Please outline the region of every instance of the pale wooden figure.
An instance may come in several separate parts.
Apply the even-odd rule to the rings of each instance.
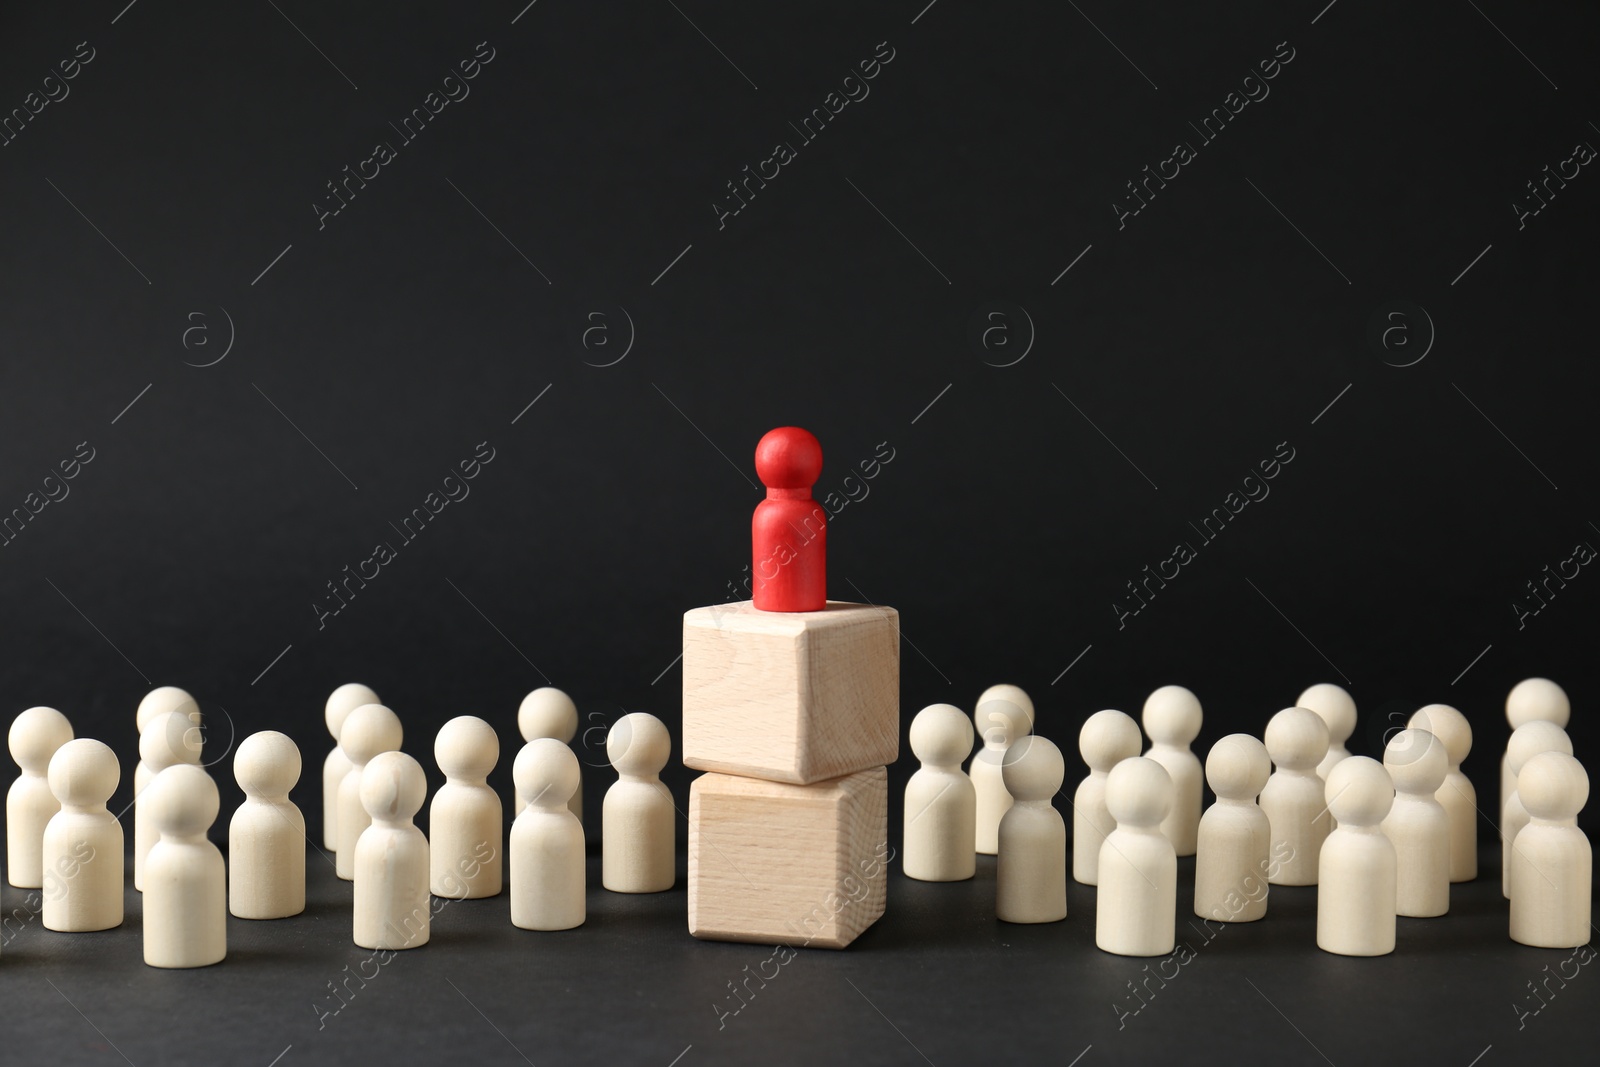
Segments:
[[[976,790],[961,765],[974,746],[974,731],[967,714],[951,704],[935,704],[920,710],[909,728],[909,745],[921,765],[908,781],[905,792],[903,871],[907,877],[925,881],[961,881],[975,875]]]
[[[1422,729],[1408,729],[1397,732],[1384,748],[1383,764],[1395,788],[1394,804],[1380,826],[1395,848],[1397,860],[1396,914],[1411,917],[1436,917],[1448,913],[1450,897],[1450,824],[1448,815],[1435,796],[1448,771],[1448,758],[1444,745],[1434,735]]]
[[[1357,707],[1351,695],[1340,686],[1330,683],[1321,683],[1308,687],[1299,697],[1294,705],[1316,712],[1328,726],[1330,739],[1328,751],[1316,770],[1319,776],[1326,782],[1327,775],[1333,766],[1350,755],[1346,743],[1357,726]]]
[[[338,744],[343,722],[356,707],[372,704],[381,704],[381,699],[371,688],[359,683],[347,683],[335,689],[325,702],[325,723],[335,745],[324,760],[322,775],[323,821],[322,832],[323,848],[333,853],[338,847],[337,817],[339,788],[351,768],[348,760]]]
[[[1326,787],[1327,802],[1339,823],[1321,847],[1317,901],[1317,944],[1323,951],[1346,956],[1380,956],[1394,951],[1396,929],[1397,861],[1395,848],[1380,826],[1391,807],[1395,793],[1389,776],[1380,763],[1362,755],[1341,760],[1331,771]]]
[[[1029,734],[1032,728],[1031,703],[1025,706],[1006,696],[999,696],[980,703],[973,713],[974,726],[984,745],[973,756],[969,766],[969,775],[975,790],[975,848],[977,853],[993,855],[997,852],[999,822],[1013,801],[1005,789],[1001,768],[1006,750],[1016,740]]]
[[[99,740],[84,738],[63,743],[50,760],[46,778],[61,808],[48,822],[41,842],[44,871],[42,922],[47,929],[71,932],[103,930],[120,926],[124,916],[124,835],[121,825],[105,806],[119,782],[120,771],[114,752]]]
[[[429,841],[412,821],[426,798],[426,776],[420,764],[408,754],[392,750],[377,753],[362,767],[359,797],[370,824],[363,829],[353,855],[353,940],[360,948],[398,950],[420,947],[429,941],[431,913],[429,890]],[[341,813],[341,834],[346,827]]]
[[[287,796],[301,778],[302,760],[297,746],[285,733],[264,730],[244,738],[235,753],[232,769],[245,798],[230,819],[228,841],[229,909],[236,918],[262,920],[289,917],[304,912],[306,892],[306,824],[302,812]]]
[[[653,893],[671,889],[675,882],[675,807],[669,792],[658,776],[670,757],[671,738],[664,724],[652,714],[637,712],[622,716],[606,735],[607,756],[620,778],[606,792],[602,808],[602,884],[608,890],[627,893]]]
[[[1102,951],[1125,956],[1158,956],[1173,952],[1175,941],[1177,861],[1173,844],[1159,827],[1171,808],[1173,791],[1170,777],[1162,765],[1150,758],[1136,757],[1118,763],[1107,776],[1106,801],[1117,826],[1104,840],[1098,865],[1096,944]]]
[[[578,712],[573,699],[560,689],[548,686],[535,689],[526,695],[519,706],[517,725],[524,741],[529,742],[541,738],[553,738],[570,745],[576,735],[579,722]],[[582,768],[579,764],[580,778],[569,803],[570,810],[581,822],[583,815]],[[517,791],[514,815],[529,803],[532,798]]]
[[[1550,720],[1536,720],[1526,721],[1514,731],[1505,756],[1507,769],[1513,776],[1513,784],[1528,760],[1542,752],[1557,751],[1573,755],[1572,743],[1565,730]],[[1502,885],[1503,897],[1510,898],[1510,879],[1514,841],[1519,831],[1527,825],[1529,818],[1526,808],[1521,801],[1518,791],[1514,787],[1504,806],[1499,820],[1502,839]]]
[[[1197,829],[1201,814],[1203,791],[1203,774],[1201,764],[1190,747],[1201,729],[1203,718],[1201,705],[1195,694],[1183,686],[1169,685],[1154,690],[1145,702],[1141,717],[1144,730],[1153,743],[1144,755],[1161,764],[1167,771],[1174,787],[1173,805],[1162,825],[1162,830],[1173,843],[1177,856],[1195,855]]]
[[[152,717],[147,722],[139,741],[140,765],[151,775],[150,782],[164,770],[177,765],[199,765],[202,756],[201,737],[188,714],[182,711],[172,711]],[[133,882],[135,890],[143,890],[143,860],[160,834],[148,814],[144,813],[137,795],[134,801],[134,849]]]
[[[1260,808],[1268,816],[1272,837],[1272,856],[1281,858],[1269,879],[1270,884],[1299,886],[1317,884],[1320,850],[1332,827],[1333,818],[1326,804],[1324,781],[1315,773],[1326,753],[1329,729],[1322,718],[1308,709],[1287,708],[1274,715],[1266,728],[1264,742],[1275,769],[1260,794]]]
[[[362,833],[371,822],[361,798],[362,776],[368,762],[383,752],[398,751],[403,741],[403,729],[399,719],[391,709],[379,704],[368,704],[353,710],[345,719],[340,732],[340,747],[350,765],[338,793],[336,873],[340,879],[353,880],[356,847]]]
[[[1475,788],[1459,768],[1471,750],[1473,737],[1470,724],[1463,714],[1449,705],[1433,704],[1420,709],[1411,716],[1408,727],[1425,729],[1434,734],[1444,745],[1448,755],[1449,769],[1436,795],[1451,820],[1450,862],[1452,883],[1472,881],[1477,875],[1477,810]]]
[[[206,834],[219,812],[218,788],[209,774],[198,765],[178,764],[157,773],[140,799],[159,835],[146,858],[142,928],[145,964],[162,968],[196,968],[218,963],[226,957],[226,877],[223,856]]]
[[[1000,821],[996,870],[996,915],[1000,921],[1016,923],[1044,923],[1060,921],[1067,916],[1066,881],[1066,830],[1063,818],[1052,804],[1052,798],[1061,787],[1064,779],[1064,760],[1057,746],[1043,737],[1031,735],[1018,739],[1007,751],[1001,767],[1007,789],[1014,802]]]
[[[434,749],[436,764],[447,779],[433,796],[429,810],[430,889],[433,895],[452,899],[475,899],[497,896],[503,888],[503,812],[499,794],[485,781],[499,759],[499,741],[495,729],[481,718],[461,715],[448,721],[437,734]]]
[[[136,711],[136,724],[139,737],[142,738],[146,728],[155,717],[175,711],[183,713],[195,730],[184,746],[192,745],[198,748],[203,740],[201,712],[195,699],[184,689],[173,686],[162,686],[150,691],[141,701]],[[136,765],[133,777],[133,786],[135,800],[158,770],[149,768],[141,761]]]
[[[979,696],[974,706],[979,707],[996,700],[1003,701],[1021,709],[1025,715],[1031,731],[1035,724],[1036,708],[1031,698],[1023,689],[1013,684],[1003,683],[990,686]]]
[[[1578,948],[1591,939],[1592,846],[1575,821],[1588,798],[1589,786],[1585,770],[1575,758],[1562,752],[1544,752],[1528,759],[1517,779],[1517,792],[1529,815],[1529,823],[1517,833],[1513,850],[1510,913],[1510,937],[1518,943],[1545,948]]]
[[[514,819],[510,837],[510,910],[512,923],[519,928],[533,930],[566,930],[582,925],[586,917],[586,867],[585,838],[582,825],[568,804],[569,796],[581,782],[578,759],[566,742],[545,736],[528,742],[513,761],[513,777],[518,791],[534,798]]]
[[[74,738],[72,728],[65,715],[53,708],[35,706],[20,713],[12,723],[8,736],[9,751],[22,772],[8,789],[6,801],[7,877],[12,886],[37,890],[44,885],[42,851],[44,829],[60,806],[51,790],[46,776],[51,758],[60,747]]]
[[[1079,751],[1090,772],[1077,787],[1073,798],[1072,875],[1077,882],[1088,885],[1097,885],[1098,858],[1104,839],[1116,826],[1105,803],[1105,783],[1110,770],[1123,759],[1138,757],[1143,739],[1138,724],[1133,718],[1118,710],[1106,709],[1089,716],[1079,732]]]
[[[1271,824],[1256,802],[1271,773],[1271,760],[1263,743],[1254,736],[1240,733],[1224,736],[1211,747],[1205,764],[1206,778],[1218,799],[1202,816],[1197,835],[1194,912],[1202,918],[1224,922],[1249,922],[1261,919],[1267,912]]]
[[[1505,704],[1506,719],[1513,733],[1526,723],[1534,721],[1547,721],[1565,730],[1570,720],[1570,700],[1562,687],[1552,680],[1540,677],[1531,677],[1520,682],[1509,691]],[[1499,810],[1503,810],[1516,786],[1517,774],[1509,768],[1509,751],[1501,757]]]

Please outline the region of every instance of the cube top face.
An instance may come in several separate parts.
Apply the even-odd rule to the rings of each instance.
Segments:
[[[887,836],[887,774],[882,767],[831,781],[801,786],[712,773],[698,778],[692,786],[689,814],[688,926],[692,935],[704,939],[785,944],[798,947],[844,948],[883,914],[890,852]]]
[[[683,760],[691,768],[799,784],[817,782],[892,763],[899,756],[899,613],[892,608],[831,602],[820,612],[769,613],[744,602],[693,609],[685,614],[683,628]]]

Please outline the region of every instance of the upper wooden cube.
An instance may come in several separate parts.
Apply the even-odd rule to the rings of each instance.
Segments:
[[[798,784],[811,783],[893,763],[899,753],[899,614],[894,608],[831,602],[820,612],[764,613],[747,601],[693,609],[683,616],[683,763],[692,768]]]

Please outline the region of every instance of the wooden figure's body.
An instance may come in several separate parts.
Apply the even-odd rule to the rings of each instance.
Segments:
[[[573,699],[560,689],[548,686],[535,689],[526,695],[519,706],[518,717],[519,732],[526,743],[542,738],[553,738],[570,745],[576,735],[579,722],[577,710]],[[569,808],[582,824],[583,816],[582,767],[579,763],[579,782],[569,802]],[[531,798],[518,788],[515,795],[513,818],[530,802]]]
[[[1357,710],[1354,700],[1345,689],[1333,683],[1320,683],[1307,688],[1297,699],[1295,706],[1312,710],[1322,718],[1328,727],[1330,740],[1327,753],[1317,767],[1317,775],[1325,781],[1332,767],[1350,755],[1346,743],[1357,725]]]
[[[197,702],[186,690],[173,686],[162,686],[152,690],[142,699],[136,711],[136,726],[138,735],[141,739],[153,718],[176,711],[185,715],[193,732],[180,747],[199,749],[203,740],[202,717]],[[133,778],[133,793],[135,800],[160,768],[147,767],[142,758],[135,767]]]
[[[1518,943],[1545,948],[1578,948],[1588,943],[1591,937],[1593,858],[1591,844],[1575,820],[1587,800],[1589,786],[1586,772],[1574,757],[1556,750],[1529,757],[1517,779],[1517,792],[1529,815],[1529,823],[1517,833],[1512,854],[1510,937]]]
[[[121,773],[114,753],[100,741],[86,738],[69,741],[60,747],[50,761],[47,779],[62,808],[48,822],[42,839],[43,885],[42,923],[47,929],[71,932],[94,931],[117,927],[123,922],[124,837],[121,825],[105,806],[115,789]]]
[[[602,809],[602,883],[607,890],[626,893],[653,893],[671,889],[675,882],[675,809],[670,794],[658,776],[670,756],[671,738],[662,721],[647,713],[638,712],[623,716],[607,734],[607,755],[620,777],[606,792]]]
[[[822,471],[822,450],[815,436],[798,427],[780,427],[765,434],[755,448],[756,473],[767,488],[767,497],[757,505],[752,518],[752,555],[753,603],[758,610],[773,612],[812,612],[822,610],[826,602],[826,510],[812,498],[811,489]]]
[[[1397,859],[1397,914],[1410,917],[1436,917],[1448,913],[1450,893],[1450,818],[1435,797],[1449,766],[1444,745],[1427,730],[1408,729],[1397,732],[1386,745],[1382,763],[1396,789],[1392,807],[1380,826],[1395,848]]]
[[[353,880],[355,868],[355,850],[361,835],[371,822],[361,798],[362,780],[366,764],[382,752],[398,751],[403,741],[403,729],[397,716],[386,706],[373,704],[355,708],[345,719],[340,732],[340,746],[350,767],[341,784],[338,792],[336,874],[340,879]]]
[[[1250,922],[1263,918],[1267,910],[1271,823],[1255,802],[1270,776],[1270,759],[1263,743],[1249,734],[1233,734],[1220,739],[1209,751],[1206,766],[1207,778],[1218,799],[1202,816],[1197,835],[1194,912],[1202,918],[1225,922]]]
[[[395,750],[375,754],[364,766],[359,794],[369,820],[356,846],[353,857],[353,938],[355,945],[368,949],[397,950],[420,947],[429,941],[431,924],[429,885],[429,841],[412,822],[426,795],[426,779],[421,765],[412,757]],[[346,828],[341,813],[341,834]]]
[[[322,792],[323,812],[322,835],[323,848],[330,852],[337,852],[339,838],[337,829],[338,797],[341,784],[352,767],[338,744],[343,723],[354,708],[370,704],[381,704],[381,700],[373,690],[361,683],[347,683],[334,690],[325,703],[325,723],[335,745],[325,759],[322,771]]]
[[[499,794],[485,781],[499,759],[499,740],[492,725],[475,716],[461,716],[448,721],[438,733],[434,747],[436,763],[447,779],[434,795],[429,810],[430,889],[434,896],[451,899],[474,899],[498,896],[503,886],[503,812]]]
[[[140,765],[150,776],[144,787],[164,770],[177,765],[198,765],[201,758],[201,736],[188,714],[180,710],[152,716],[147,721],[139,743]],[[142,796],[141,789],[134,802],[134,850],[133,881],[135,890],[143,890],[143,860],[159,835],[149,815],[141,811],[138,796]]]
[[[44,887],[43,837],[48,821],[61,809],[46,777],[51,758],[60,747],[73,739],[72,727],[64,715],[52,707],[34,707],[21,712],[13,722],[8,735],[9,750],[22,772],[8,789],[6,803],[7,877],[11,885],[21,888],[36,889]]]
[[[1161,764],[1173,782],[1173,805],[1163,822],[1162,830],[1173,843],[1177,856],[1195,855],[1197,830],[1201,814],[1203,791],[1202,765],[1190,747],[1201,729],[1203,718],[1201,705],[1194,693],[1182,686],[1168,685],[1153,691],[1147,699],[1142,712],[1143,726],[1152,743],[1145,756]]]
[[[1002,765],[1007,748],[1018,739],[1029,734],[1032,728],[1031,700],[1026,706],[1006,696],[996,696],[981,700],[972,714],[977,733],[984,745],[972,758],[968,772],[975,791],[975,847],[977,853],[992,855],[998,852],[998,826],[1013,800],[1003,784]]]
[[[1420,709],[1411,716],[1407,727],[1424,729],[1435,735],[1446,747],[1449,767],[1444,781],[1435,794],[1450,819],[1450,881],[1454,883],[1472,881],[1477,876],[1477,804],[1475,788],[1459,768],[1470,752],[1473,738],[1470,724],[1461,712],[1447,705],[1435,704]]]
[[[228,877],[228,907],[236,918],[266,920],[298,915],[305,910],[306,882],[305,867],[306,825],[304,816],[287,795],[298,781],[303,766],[298,748],[288,736],[276,731],[263,731],[247,737],[235,751],[234,774],[246,798],[235,811],[229,823]]]
[[[1334,822],[1326,802],[1324,782],[1315,773],[1326,753],[1329,730],[1319,715],[1307,709],[1291,708],[1280,711],[1270,720],[1265,735],[1265,746],[1276,768],[1260,794],[1260,808],[1268,816],[1272,837],[1271,854],[1279,859],[1269,883],[1294,886],[1317,884],[1320,852]]]
[[[909,736],[911,749],[922,764],[907,783],[904,799],[902,870],[907,877],[925,881],[959,881],[974,877],[975,864],[976,791],[960,764],[971,751],[974,738],[973,726],[964,712],[950,704],[937,704],[921,709],[911,724]]]
[[[1159,827],[1172,805],[1171,779],[1160,764],[1147,758],[1137,757],[1119,762],[1108,775],[1107,802],[1117,827],[1104,840],[1099,861],[1095,943],[1101,950],[1117,955],[1141,957],[1166,955],[1175,949],[1177,859],[1173,845]]]
[[[1046,738],[1031,735],[1019,739],[1008,749],[1002,768],[1005,785],[1014,802],[1003,816],[998,831],[996,875],[996,915],[1000,921],[1016,923],[1045,923],[1059,921],[1067,917],[1066,880],[1066,829],[1061,814],[1052,806],[1052,798],[1062,786],[1065,764],[1057,747]]]
[[[1317,944],[1323,951],[1346,956],[1380,956],[1395,950],[1397,883],[1396,850],[1380,826],[1393,801],[1394,791],[1389,777],[1380,764],[1367,757],[1349,757],[1332,769],[1327,785],[1327,801],[1339,824],[1327,838],[1321,849],[1317,898]]]
[[[226,874],[222,855],[206,836],[220,809],[216,783],[201,767],[181,763],[157,773],[138,802],[146,807],[159,835],[146,858],[142,929],[145,964],[162,968],[196,968],[218,963],[226,957]]]
[[[514,818],[510,839],[510,908],[512,924],[522,929],[554,931],[575,928],[586,921],[586,863],[584,831],[580,821],[567,804],[568,794],[576,789],[580,780],[578,759],[566,743],[556,738],[544,737],[529,741],[514,761],[513,773],[517,791],[535,799]]]
[[[1105,838],[1116,826],[1105,803],[1105,784],[1110,770],[1122,760],[1138,756],[1142,741],[1139,725],[1131,717],[1118,710],[1106,709],[1090,715],[1079,731],[1079,752],[1090,771],[1077,787],[1073,796],[1072,877],[1081,884],[1096,885],[1099,854]]]
[[[1505,714],[1513,735],[1521,726],[1534,721],[1550,722],[1565,731],[1570,719],[1570,700],[1561,686],[1552,680],[1533,676],[1520,682],[1509,691],[1505,704]],[[1516,790],[1517,772],[1510,767],[1509,742],[1507,752],[1502,755],[1500,766],[1500,798],[1497,810],[1503,810],[1512,792]]]
[[[1513,788],[1502,809],[1499,825],[1502,841],[1502,893],[1509,900],[1513,849],[1516,836],[1528,823],[1529,815],[1515,786],[1517,778],[1529,759],[1542,752],[1557,751],[1573,755],[1572,743],[1565,730],[1550,720],[1535,718],[1515,728],[1505,754],[1506,767],[1512,776]]]

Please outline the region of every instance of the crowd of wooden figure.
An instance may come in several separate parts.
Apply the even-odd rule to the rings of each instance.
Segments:
[[[947,703],[923,708],[909,726],[910,747],[921,765],[906,784],[902,870],[910,878],[933,882],[972,879],[978,854],[995,855],[997,920],[1046,924],[1067,918],[1066,877],[1097,888],[1096,944],[1114,955],[1158,956],[1175,950],[1178,856],[1195,856],[1194,914],[1219,923],[1265,918],[1269,885],[1317,886],[1317,946],[1332,953],[1371,957],[1395,950],[1397,916],[1432,917],[1448,913],[1451,884],[1477,878],[1476,792],[1460,768],[1472,745],[1471,725],[1456,708],[1423,706],[1386,743],[1381,762],[1344,749],[1357,721],[1355,703],[1340,686],[1320,683],[1270,719],[1261,738],[1240,733],[1218,739],[1202,764],[1191,748],[1203,725],[1199,699],[1180,685],[1157,688],[1143,705],[1142,725],[1119,710],[1098,711],[1083,722],[1077,743],[1088,772],[1072,795],[1073,842],[1051,800],[1062,790],[1065,765],[1059,747],[1035,731],[1034,704],[1016,685],[991,686],[970,715]],[[435,736],[434,759],[445,780],[429,807],[430,841],[412,822],[427,798],[424,768],[401,748],[402,722],[369,687],[351,682],[333,691],[324,710],[335,746],[324,761],[322,844],[340,878],[353,882],[352,937],[359,947],[399,951],[427,944],[432,900],[509,896],[511,924],[527,930],[569,930],[586,921],[586,856],[575,702],[555,687],[530,692],[517,712],[524,745],[514,760],[515,812],[506,846],[501,800],[486,780],[500,758],[494,726],[472,715],[450,719]],[[233,772],[246,798],[230,818],[227,863],[207,834],[219,812],[219,790],[204,765],[200,708],[182,688],[150,691],[137,710],[139,760],[134,773],[133,887],[142,892],[145,963],[166,969],[206,966],[225,959],[227,917],[271,921],[305,910],[307,835],[304,817],[289,795],[302,774],[299,747],[277,730],[251,734],[234,751]],[[76,739],[64,714],[37,706],[18,714],[9,731],[9,750],[22,771],[6,795],[7,877],[11,885],[41,891],[44,927],[82,933],[118,927],[124,920],[124,835],[107,804],[121,777],[116,753],[100,740]],[[1565,730],[1571,706],[1562,688],[1545,678],[1517,684],[1505,703],[1511,735],[1502,760],[1498,811],[1511,939],[1526,945],[1574,949],[1589,940],[1592,853],[1576,820],[1589,784]],[[610,727],[605,750],[619,777],[603,798],[601,870],[604,889],[624,893],[662,892],[675,885],[675,805],[659,777],[673,744],[665,726],[650,714],[633,712]],[[1204,782],[1217,799],[1202,813]]]

